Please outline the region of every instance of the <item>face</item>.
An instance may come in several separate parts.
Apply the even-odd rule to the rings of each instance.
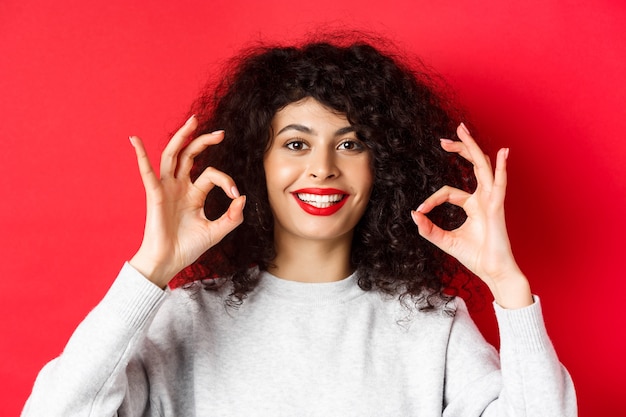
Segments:
[[[301,239],[324,240],[343,239],[351,241],[353,230],[367,207],[373,183],[371,164],[371,153],[357,137],[355,131],[344,115],[331,111],[312,98],[306,98],[298,102],[292,103],[276,113],[273,119],[271,142],[264,159],[264,166],[270,206],[274,215],[275,239]]]

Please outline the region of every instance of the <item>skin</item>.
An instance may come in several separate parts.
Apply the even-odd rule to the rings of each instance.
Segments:
[[[198,124],[193,115],[170,140],[161,157],[160,175],[153,170],[141,140],[133,135],[130,139],[136,153],[139,169],[146,193],[147,213],[143,242],[129,263],[151,281],[163,289],[174,275],[197,259],[201,254],[214,245],[243,221],[244,196],[240,196],[232,178],[226,174],[211,168],[206,169],[194,183],[190,181],[190,172],[194,157],[209,146],[218,144],[223,138],[223,132],[202,135],[185,144]],[[528,282],[513,257],[505,223],[504,202],[507,181],[506,164],[509,153],[507,148],[498,150],[495,169],[462,123],[457,130],[458,142],[442,138],[441,145],[445,151],[457,153],[473,164],[478,186],[473,194],[449,187],[443,187],[424,201],[411,215],[420,235],[454,257],[488,285],[497,303],[505,308],[519,308],[530,305],[533,301]],[[355,222],[344,217],[333,233],[314,235],[310,227],[299,231],[290,226],[274,206],[278,232],[276,236],[277,257],[272,272],[284,279],[315,281],[312,276],[302,277],[302,271],[319,271],[319,266],[325,263],[330,280],[345,278],[352,271],[349,265],[350,239]],[[330,145],[338,126],[338,115],[326,110],[328,118],[320,124],[316,122],[317,135],[312,142],[312,149],[322,149],[326,158],[318,158],[316,164],[324,169],[315,174],[318,180],[333,181],[346,176],[346,170],[339,171],[338,151]],[[435,207],[446,202],[460,206],[467,212],[467,220],[457,229],[447,232],[431,222],[426,215]],[[203,206],[208,194],[216,185],[233,200],[228,210],[218,220],[210,221],[204,215]],[[280,142],[277,134],[265,161],[266,169],[276,155],[272,151]],[[345,182],[334,188],[350,187],[360,181],[350,178],[341,178]],[[306,162],[299,170],[304,177],[313,182],[313,177],[307,177]],[[276,116],[274,128],[279,127],[280,115]],[[275,178],[267,176],[268,184]]]
[[[367,206],[373,183],[370,152],[357,138],[353,129],[345,117],[329,110],[313,99],[308,98],[287,106],[278,112],[273,119],[272,126],[273,135],[264,162],[269,201],[275,219],[274,238],[277,256],[269,270],[272,274],[285,279],[307,282],[336,281],[346,277],[353,272],[349,259],[354,228],[362,216]],[[340,209],[331,215],[312,215],[300,206],[294,192],[299,190],[338,190],[348,194]]]

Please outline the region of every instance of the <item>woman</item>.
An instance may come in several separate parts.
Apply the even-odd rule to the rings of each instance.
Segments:
[[[571,378],[560,364],[544,329],[539,302],[512,256],[503,211],[508,149],[498,151],[494,168],[462,123],[455,131],[459,140],[451,140],[454,123],[450,111],[423,74],[416,73],[368,44],[335,42],[259,49],[242,54],[221,82],[196,103],[196,113],[176,133],[163,152],[159,175],[154,172],[140,138],[131,137],[147,196],[147,218],[143,242],[100,303],[78,328],[61,356],[42,369],[23,415],[173,416],[246,415],[389,415],[446,416],[577,415]],[[501,337],[501,356],[482,339],[460,298],[452,297],[468,283],[459,279],[457,261],[485,282],[494,296]],[[463,159],[472,165],[476,183],[474,192]],[[167,289],[174,275],[179,289]],[[224,193],[211,192],[217,185]]]

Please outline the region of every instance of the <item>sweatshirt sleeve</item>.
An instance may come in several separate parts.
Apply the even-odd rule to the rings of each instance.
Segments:
[[[57,416],[97,416],[102,417],[115,416],[130,388],[134,391],[132,404],[138,409],[136,415],[140,415],[147,401],[146,390],[141,388],[143,375],[139,369],[127,375],[127,365],[141,342],[151,321],[168,293],[153,284],[126,263],[102,301],[94,308],[77,328],[60,356],[49,363],[40,371],[30,396],[22,412],[22,417]],[[129,385],[129,378],[134,379]]]
[[[539,298],[535,296],[535,303],[525,308],[508,310],[494,304],[500,335],[500,355],[485,341],[471,319],[463,302],[459,300],[450,339],[448,356],[450,365],[446,373],[446,397],[449,402],[443,414],[446,417],[468,417],[472,416],[493,417],[573,417],[577,416],[576,396],[572,380],[560,362],[546,331]],[[460,354],[462,349],[466,354]]]

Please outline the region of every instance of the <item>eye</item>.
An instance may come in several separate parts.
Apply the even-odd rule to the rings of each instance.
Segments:
[[[364,150],[364,145],[360,142],[356,140],[345,140],[338,145],[337,149],[341,150],[352,151],[360,151]]]
[[[288,142],[284,145],[284,146],[290,150],[297,151],[304,150],[308,148],[304,141],[300,140],[292,140]]]

